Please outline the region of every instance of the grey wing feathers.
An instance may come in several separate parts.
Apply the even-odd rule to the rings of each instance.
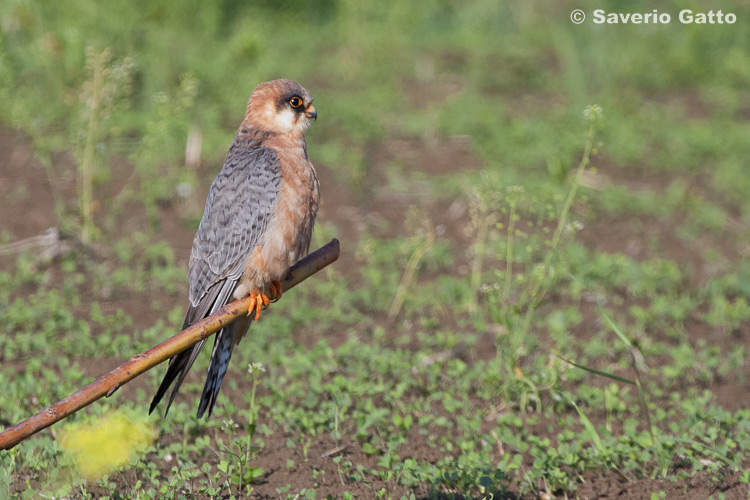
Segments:
[[[269,220],[281,185],[281,174],[276,154],[267,148],[243,144],[235,139],[222,170],[211,186],[201,222],[193,243],[189,267],[189,306],[183,329],[217,311],[232,299],[232,293],[243,271],[245,262],[259,242]],[[232,324],[217,334],[209,372],[201,401],[200,417],[205,409],[206,392],[210,392],[210,416],[231,352],[236,324]],[[149,413],[153,411],[173,381],[177,379],[165,411],[165,415],[186,375],[205,341],[202,341],[172,358],[159,388],[152,401]],[[221,362],[212,358],[217,352],[221,353]]]
[[[224,167],[211,186],[202,220],[195,238],[191,252],[189,275],[190,287],[189,298],[192,305],[196,305],[202,296],[215,281],[226,277],[237,280],[241,275],[245,261],[256,245],[270,218],[273,205],[281,186],[281,175],[277,157],[271,149],[257,147],[243,150],[235,144],[230,151]]]

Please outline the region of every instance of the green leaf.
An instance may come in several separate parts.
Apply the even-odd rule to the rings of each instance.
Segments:
[[[580,421],[589,433],[590,437],[592,441],[596,447],[600,452],[604,452],[605,450],[600,438],[593,424],[588,418],[580,409],[572,399],[567,394],[563,394],[566,398],[572,404],[576,410],[579,416]]]
[[[265,472],[264,469],[257,467],[251,467],[246,469],[242,476],[238,473],[232,474],[232,481],[236,484],[249,484],[254,483],[257,478],[262,476]]]
[[[362,447],[363,452],[369,455],[373,455],[381,453],[380,452],[380,450],[373,447],[369,442],[365,442]]]
[[[222,473],[227,474],[229,469],[229,462],[226,460],[221,460],[217,467]]]

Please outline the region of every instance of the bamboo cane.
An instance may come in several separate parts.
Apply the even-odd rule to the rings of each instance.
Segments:
[[[150,349],[134,356],[127,362],[99,378],[94,382],[36,414],[21,422],[0,432],[0,450],[10,449],[25,439],[74,413],[104,396],[110,397],[118,388],[139,375],[217,332],[225,326],[248,312],[249,297],[228,304],[219,311]],[[339,253],[339,240],[333,239],[327,244],[295,264],[282,282],[284,291],[290,289],[338,259]]]

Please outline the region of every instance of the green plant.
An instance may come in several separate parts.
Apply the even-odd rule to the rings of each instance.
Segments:
[[[96,161],[96,149],[100,147],[109,134],[109,121],[114,113],[121,109],[123,100],[129,91],[131,76],[134,69],[133,61],[127,57],[120,61],[112,62],[110,49],[105,49],[100,52],[91,45],[86,49],[86,67],[87,79],[83,85],[80,100],[82,107],[82,121],[86,123],[83,128],[78,151],[78,190],[80,219],[80,235],[83,243],[88,245],[96,235],[93,218],[94,200],[93,196],[94,178],[97,174]]]
[[[428,215],[421,210],[415,207],[411,207],[406,215],[405,225],[408,231],[414,235],[413,237],[417,242],[417,246],[413,251],[403,272],[398,288],[388,312],[388,318],[392,320],[395,318],[401,308],[404,299],[409,289],[410,284],[416,273],[418,266],[427,252],[431,250],[435,242],[435,233],[433,225]]]

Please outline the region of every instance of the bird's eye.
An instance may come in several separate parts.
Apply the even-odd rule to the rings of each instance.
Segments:
[[[294,108],[299,108],[302,104],[303,103],[301,99],[298,97],[294,97],[290,99],[289,104]]]

